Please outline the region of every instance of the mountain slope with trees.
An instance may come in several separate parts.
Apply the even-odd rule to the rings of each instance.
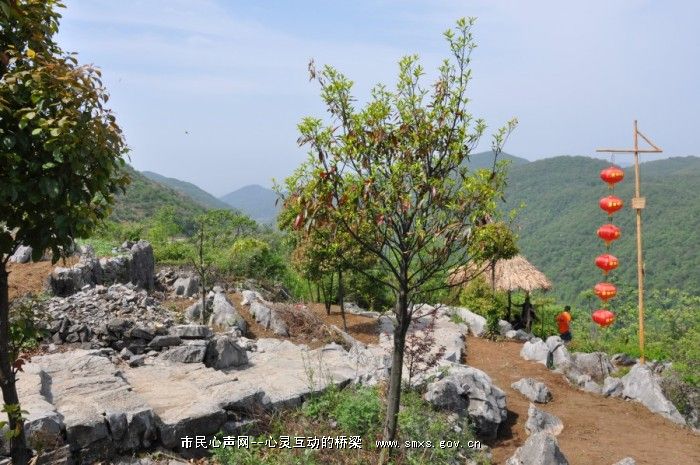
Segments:
[[[148,171],[142,171],[141,174],[147,178],[160,184],[176,191],[190,198],[205,208],[210,209],[232,209],[231,206],[192,183],[174,178],[164,176],[154,172]]]
[[[126,187],[126,193],[117,195],[110,219],[119,222],[136,222],[151,218],[163,207],[174,207],[180,216],[191,217],[206,210],[204,207],[188,196],[152,180],[127,165],[123,168],[131,179],[131,183]]]
[[[600,272],[594,265],[594,258],[606,249],[596,234],[597,227],[607,222],[606,214],[598,207],[598,199],[609,194],[608,188],[599,178],[599,171],[610,164],[606,161],[583,157],[561,156],[515,166],[510,168],[506,208],[517,208],[521,202],[525,204],[516,221],[520,238],[519,242],[522,253],[549,276],[555,286],[554,293],[562,299],[576,299],[581,291],[588,290],[602,278]],[[643,232],[647,289],[662,291],[669,288],[677,288],[696,295],[700,295],[700,283],[697,270],[700,263],[700,193],[697,188],[700,183],[700,157],[678,157],[641,164],[642,195],[647,199],[647,207],[643,212]],[[611,274],[611,281],[619,283],[622,293],[636,290],[636,252],[634,210],[630,206],[634,191],[634,168],[625,168],[625,180],[618,184],[614,193],[625,201],[625,207],[614,215],[614,222],[622,229],[622,237],[612,244],[611,252],[620,259],[620,267]]]

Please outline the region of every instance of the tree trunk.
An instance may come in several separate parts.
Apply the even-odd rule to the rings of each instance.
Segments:
[[[2,391],[4,404],[18,406],[19,401],[15,383],[15,378],[12,368],[13,360],[10,359],[9,306],[8,283],[8,273],[4,262],[0,262],[0,386]],[[23,420],[13,415],[8,415],[8,424],[10,431],[17,431],[17,435],[10,440],[10,449],[13,465],[27,465],[32,452],[27,447],[23,424]]]
[[[338,302],[340,307],[343,324],[344,331],[348,331],[344,306],[344,294],[343,279],[342,270],[338,270]]]
[[[316,302],[321,302],[321,287],[320,282],[317,282],[316,285]]]
[[[394,332],[394,341],[389,390],[387,400],[387,410],[384,431],[384,439],[391,441],[395,439],[398,426],[398,416],[400,405],[400,399],[402,380],[403,363],[406,333],[410,324],[410,320],[408,316],[408,293],[403,289],[399,294],[397,301],[397,325]]]
[[[511,311],[512,303],[512,294],[510,290],[507,293],[508,302],[507,311],[507,321],[510,323],[512,319],[512,309]]]
[[[334,273],[330,273],[330,286],[326,289],[324,285],[324,302],[327,315],[331,315],[331,308],[333,291],[334,277]]]

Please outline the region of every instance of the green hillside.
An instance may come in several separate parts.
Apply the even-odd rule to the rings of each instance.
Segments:
[[[546,159],[511,167],[506,208],[516,208],[522,201],[526,205],[518,217],[521,250],[523,254],[550,277],[554,284],[556,296],[566,299],[575,299],[582,290],[590,289],[601,278],[601,274],[594,264],[595,257],[604,251],[604,244],[596,235],[597,228],[606,222],[606,215],[598,206],[599,197],[608,195],[608,187],[599,179],[599,171],[610,163],[590,158],[565,156]],[[646,281],[648,290],[681,289],[700,296],[700,247],[700,157],[683,157],[650,162],[641,164],[642,194],[647,199],[647,207],[643,212],[643,224]],[[612,244],[611,252],[620,259],[620,267],[610,276],[621,286],[621,293],[636,290],[636,253],[634,213],[630,206],[634,188],[633,168],[625,168],[625,179],[614,192],[625,201],[625,208],[614,215],[614,221],[622,229],[622,238]]]
[[[154,172],[146,171],[140,173],[149,179],[174,190],[188,197],[207,209],[232,209],[229,205],[200,188],[194,184],[174,178],[167,177]]]
[[[192,199],[174,190],[149,179],[129,166],[125,167],[131,178],[131,183],[127,188],[126,193],[117,197],[111,217],[112,220],[120,222],[132,222],[151,218],[162,206],[174,206],[179,213],[184,216],[191,216],[204,211],[204,208]]]
[[[257,185],[248,185],[223,196],[220,199],[231,207],[244,213],[261,223],[267,224],[274,223],[279,210],[277,203],[277,195],[273,190]]]

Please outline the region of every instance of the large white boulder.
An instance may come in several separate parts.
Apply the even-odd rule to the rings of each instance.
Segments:
[[[523,344],[520,355],[523,359],[528,360],[535,361],[539,363],[546,364],[547,359],[549,352],[549,348],[546,343],[539,338],[533,338]]]
[[[480,435],[490,438],[496,438],[499,426],[507,419],[506,400],[505,393],[493,383],[490,377],[482,371],[475,368],[463,365],[452,365],[449,370],[449,374],[442,379],[429,384],[424,398],[437,407],[468,415]]]
[[[532,378],[523,378],[512,384],[511,387],[522,394],[531,401],[539,403],[547,403],[552,399],[552,395],[550,391],[544,383],[537,381]]]
[[[559,435],[563,429],[563,424],[561,420],[554,415],[537,408],[531,403],[528,410],[528,418],[525,427],[526,431],[530,434],[534,434],[544,432],[551,434],[555,436]]]
[[[665,397],[659,382],[658,376],[656,376],[648,365],[637,364],[632,367],[628,374],[621,378],[623,385],[622,396],[625,398],[635,400],[643,404],[651,411],[659,414],[678,424],[686,424],[685,418],[680,413],[670,400]]]
[[[517,449],[514,455],[507,460],[506,465],[568,465],[568,461],[559,448],[558,443],[555,437],[548,433],[542,432],[531,435],[525,443],[521,447]]]

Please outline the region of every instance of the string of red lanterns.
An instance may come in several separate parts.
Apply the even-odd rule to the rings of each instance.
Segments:
[[[608,273],[618,267],[620,261],[613,255],[609,254],[610,244],[621,236],[620,228],[612,224],[612,215],[623,207],[623,200],[613,194],[615,184],[623,180],[624,176],[624,171],[617,167],[611,166],[600,172],[600,177],[609,187],[611,194],[600,199],[599,207],[608,214],[609,223],[602,225],[597,231],[597,235],[606,243],[606,253],[598,256],[595,261],[596,266],[603,271],[603,275],[607,277]],[[604,307],[593,312],[592,320],[601,327],[607,327],[615,321],[615,314],[607,309],[608,301],[616,296],[617,292],[616,286],[608,282],[600,282],[594,286],[594,293],[601,299]]]

